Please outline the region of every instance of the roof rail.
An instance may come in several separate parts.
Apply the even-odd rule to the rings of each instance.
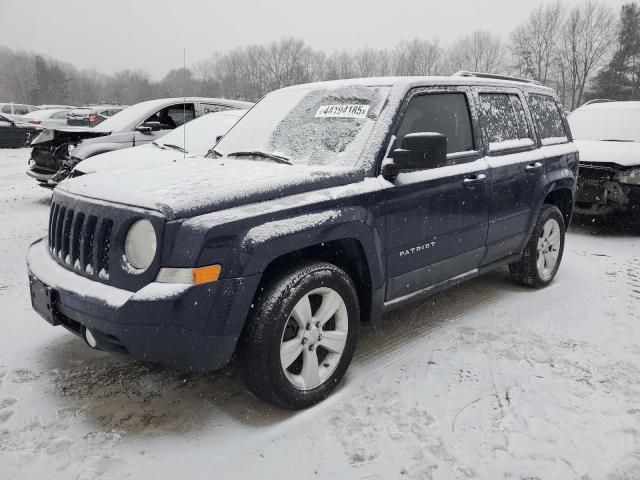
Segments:
[[[538,85],[542,84],[538,81],[519,77],[504,75],[476,72],[464,71],[460,71],[453,74],[452,76],[472,77],[511,81],[533,84]]]
[[[589,104],[603,103],[614,102],[614,100],[610,99],[593,99],[583,104],[582,106],[591,105]]]

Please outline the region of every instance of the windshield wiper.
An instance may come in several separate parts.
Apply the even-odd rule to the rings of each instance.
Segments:
[[[241,151],[239,152],[234,152],[227,155],[228,157],[250,156],[259,157],[269,159],[281,164],[294,165],[285,157],[269,153],[258,151]]]
[[[164,143],[164,147],[168,147],[179,151],[183,153],[188,153],[184,148],[177,145],[172,144]]]
[[[616,139],[603,139],[600,141],[615,142],[634,142],[634,140]]]

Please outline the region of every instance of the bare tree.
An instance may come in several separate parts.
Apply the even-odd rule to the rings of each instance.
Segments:
[[[558,44],[557,57],[560,75],[559,85],[565,98],[565,104],[572,110],[581,104],[587,82],[597,67],[601,66],[606,55],[610,50],[614,42],[615,34],[615,27],[614,16],[610,9],[603,4],[588,0],[584,3],[574,7],[569,11],[563,24]]]
[[[395,63],[394,68],[394,73],[398,75],[436,75],[442,72],[442,66],[443,52],[437,40],[430,41],[414,38],[413,40],[400,42],[394,50],[393,55]]]
[[[541,5],[530,14],[526,22],[515,29],[511,36],[511,50],[516,63],[515,67],[520,75],[532,78],[546,84],[552,71],[557,43],[560,34],[564,12],[562,4],[558,2],[545,5]]]
[[[462,70],[466,70],[489,73],[502,73],[504,70],[504,65],[506,50],[500,38],[489,31],[478,30],[455,41],[451,47],[447,50],[447,68],[451,73]]]

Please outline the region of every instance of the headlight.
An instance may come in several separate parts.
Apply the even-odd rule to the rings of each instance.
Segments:
[[[154,228],[150,221],[143,219],[135,222],[128,231],[125,241],[125,254],[127,262],[136,269],[145,270],[151,265],[156,254],[157,246],[157,240]]]
[[[616,179],[621,183],[632,185],[640,185],[640,168],[634,169],[619,173]]]
[[[31,143],[31,145],[33,145],[50,141],[54,139],[54,131],[50,129],[46,129],[35,138]]]

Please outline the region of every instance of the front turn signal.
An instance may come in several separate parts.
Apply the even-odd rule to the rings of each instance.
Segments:
[[[221,266],[217,264],[203,267],[189,268],[181,268],[167,267],[161,268],[156,278],[156,282],[163,283],[172,283],[195,284],[209,283],[217,281],[221,272]]]

